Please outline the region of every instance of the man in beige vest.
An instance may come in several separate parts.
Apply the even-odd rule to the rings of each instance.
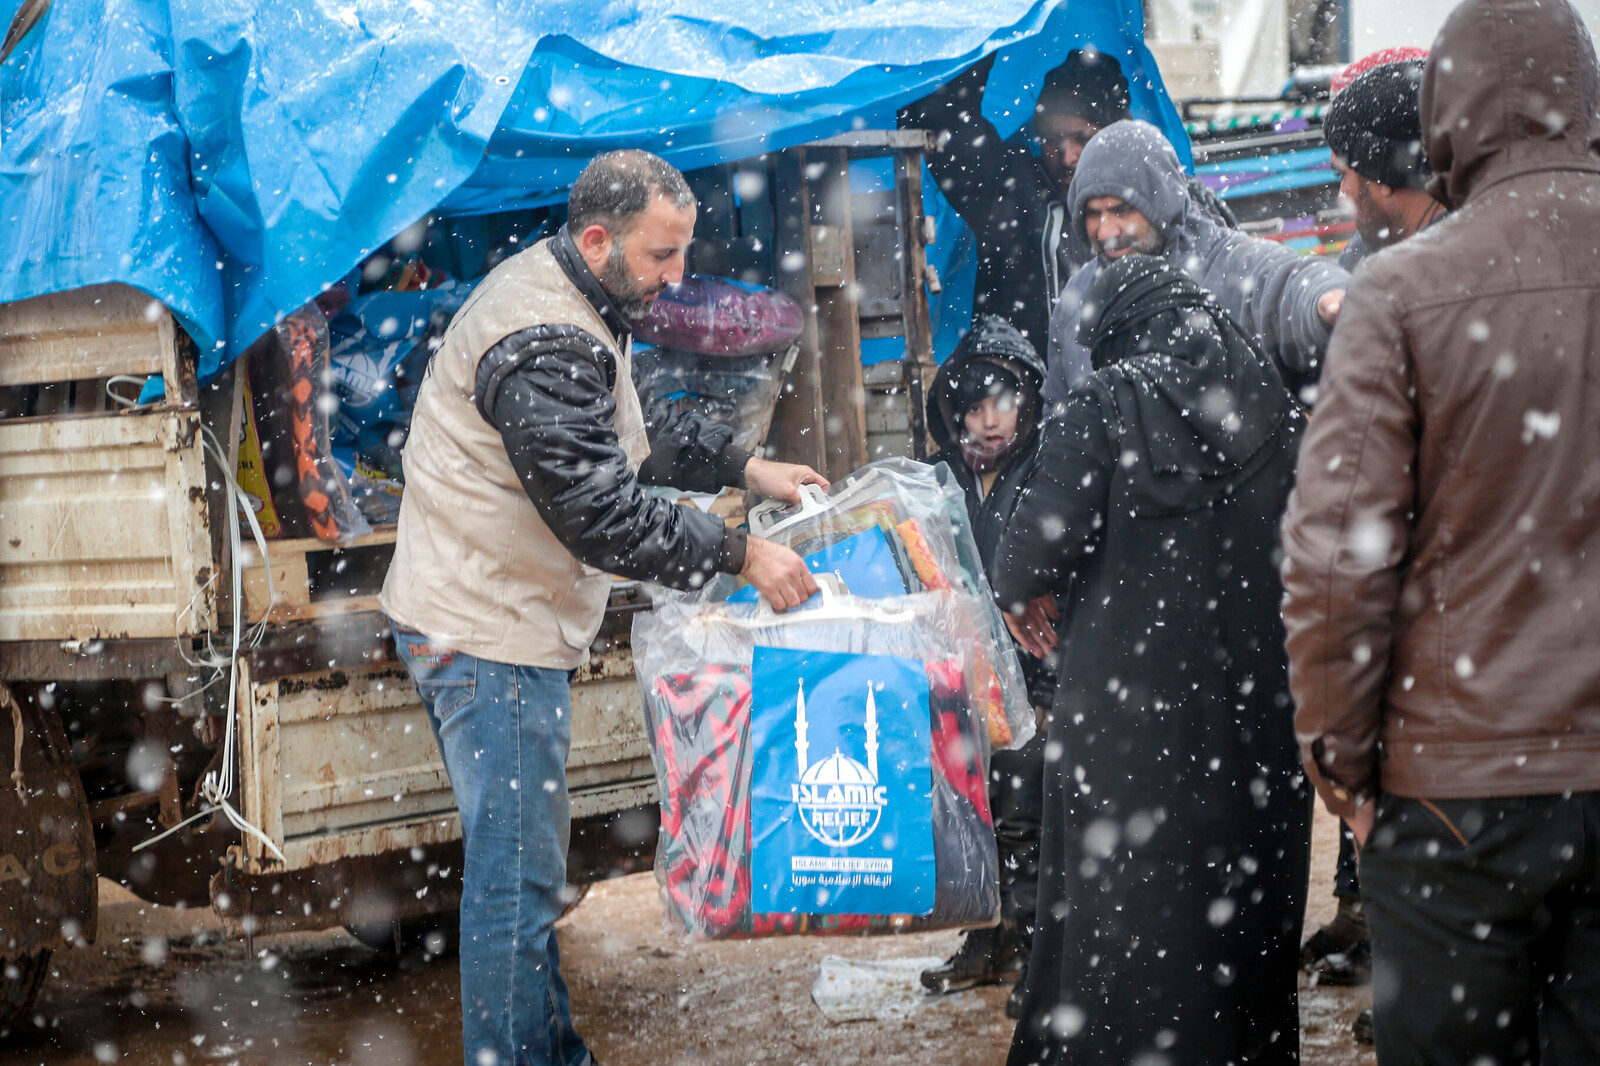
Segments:
[[[428,708],[460,810],[465,844],[460,954],[466,1066],[584,1066],[594,1060],[572,1026],[552,925],[561,913],[570,820],[565,771],[570,735],[569,671],[585,661],[607,602],[611,574],[683,588],[697,587],[718,572],[743,574],[778,610],[797,606],[816,591],[809,571],[794,552],[725,526],[721,519],[649,495],[645,483],[710,492],[729,485],[797,503],[801,484],[827,485],[811,468],[762,460],[734,447],[728,430],[684,415],[648,423],[631,381],[630,328],[665,287],[680,281],[696,217],[694,197],[679,171],[645,151],[618,151],[595,158],[572,186],[564,230],[498,265],[478,287],[449,328],[420,389],[404,459],[406,483],[395,553],[381,601],[395,628],[397,648]]]

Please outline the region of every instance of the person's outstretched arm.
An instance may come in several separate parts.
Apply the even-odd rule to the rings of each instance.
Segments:
[[[1349,820],[1377,791],[1377,748],[1401,589],[1401,571],[1409,551],[1420,429],[1412,368],[1397,313],[1380,281],[1364,270],[1351,290],[1299,456],[1297,478],[1283,526],[1285,621],[1297,731],[1306,770],[1331,811]]]
[[[1079,568],[1101,543],[1115,458],[1103,412],[1101,393],[1087,387],[1073,391],[1060,417],[1049,422],[1044,429],[1037,456],[991,564],[989,576],[1000,608],[1012,616],[1022,615],[1035,599],[1065,591]]]
[[[900,128],[924,128],[934,133],[938,147],[924,158],[939,188],[965,222],[985,241],[1003,244],[1018,234],[1033,234],[1033,227],[1025,225],[1020,213],[1041,210],[1051,194],[1043,187],[1038,164],[1024,146],[1006,143],[982,113],[982,102],[995,57],[993,53],[933,93],[902,108],[897,118]]]
[[[1234,234],[1223,253],[1228,259],[1217,296],[1226,308],[1237,309],[1240,325],[1282,366],[1314,380],[1321,374],[1334,322],[1323,314],[1324,298],[1346,290],[1350,276],[1334,263],[1321,257],[1303,256],[1278,243],[1242,234]]]

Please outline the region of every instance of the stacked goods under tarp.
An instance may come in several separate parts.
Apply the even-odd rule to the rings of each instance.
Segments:
[[[335,461],[329,430],[330,403],[325,402],[329,369],[329,334],[325,315],[314,301],[285,319],[253,347],[245,361],[250,408],[245,415],[239,458],[240,484],[268,536],[288,538],[314,537],[339,542],[372,532],[352,495],[348,478]]]
[[[751,515],[752,532],[792,546],[807,562],[825,591],[792,612],[777,616],[734,578],[721,577],[696,594],[666,594],[634,624],[633,650],[644,699],[664,812],[656,866],[670,926],[694,937],[717,938],[791,934],[869,933],[990,922],[997,904],[994,837],[986,790],[988,756],[993,746],[1022,746],[1035,728],[1018,662],[982,575],[960,492],[940,469],[895,458],[879,462],[788,511],[759,506]]]
[[[387,287],[350,297],[359,280],[355,274],[288,318],[254,346],[245,361],[247,406],[239,449],[238,481],[270,539],[309,537],[341,542],[396,523],[404,480],[401,456],[418,390],[432,354],[473,287],[432,271],[428,289]],[[734,444],[753,452],[763,445],[789,354],[802,326],[800,309],[791,299],[770,289],[693,275],[661,296],[650,315],[638,324],[637,336],[664,346],[641,349],[633,373],[644,402],[684,410],[735,429]],[[407,285],[415,270],[384,280],[387,285]]]
[[[334,459],[351,486],[352,495],[364,516],[376,527],[396,524],[404,478],[400,460],[421,381],[432,353],[472,287],[414,262],[403,267],[398,259],[384,280],[384,287],[358,296],[329,321],[330,434]]]

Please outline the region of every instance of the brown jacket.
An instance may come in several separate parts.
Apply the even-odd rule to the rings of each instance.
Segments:
[[[1454,214],[1363,264],[1346,297],[1301,456],[1284,529],[1285,618],[1298,734],[1308,771],[1332,810],[1345,816],[1376,790],[1428,799],[1600,790],[1600,117],[1600,74],[1591,37],[1566,0],[1467,0],[1449,17],[1431,52],[1420,98],[1428,153],[1437,175],[1430,189]]]

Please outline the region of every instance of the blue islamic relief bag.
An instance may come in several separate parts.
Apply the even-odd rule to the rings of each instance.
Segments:
[[[760,646],[753,648],[751,728],[751,910],[756,913],[928,915],[933,909],[937,882],[933,840],[928,683],[923,662],[896,656],[843,654]]]

